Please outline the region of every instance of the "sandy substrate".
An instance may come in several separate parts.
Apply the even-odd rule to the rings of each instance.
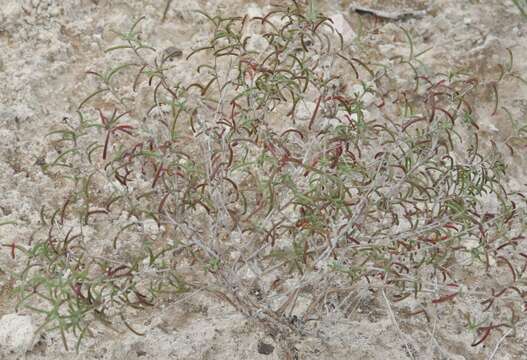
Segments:
[[[116,41],[116,35],[111,30],[126,30],[135,18],[146,15],[143,29],[145,36],[158,49],[177,47],[185,55],[203,35],[192,10],[198,8],[210,12],[231,10],[257,12],[266,6],[267,1],[221,0],[172,1],[162,23],[165,1],[137,0],[122,1],[114,0],[0,0],[0,222],[15,220],[17,224],[0,227],[0,242],[4,244],[15,242],[26,243],[39,221],[39,211],[44,206],[51,208],[64,201],[65,189],[61,188],[61,179],[52,178],[42,173],[41,162],[54,158],[56,153],[46,134],[74,115],[79,102],[95,88],[86,71],[103,67],[109,58],[102,51]],[[407,44],[395,24],[411,29],[418,52],[429,49],[422,57],[436,72],[463,65],[469,67],[483,78],[496,74],[496,65],[507,62],[507,47],[514,52],[517,72],[527,74],[527,26],[526,22],[509,0],[387,0],[384,6],[382,1],[359,0],[329,1],[324,6],[329,14],[342,14],[353,29],[358,31],[359,17],[378,29],[369,34],[364,43],[377,47],[389,58],[407,50]],[[0,343],[0,359],[284,359],[283,351],[250,319],[245,319],[231,308],[198,292],[168,299],[154,310],[137,314],[131,319],[134,327],[147,335],[140,337],[129,332],[117,334],[102,330],[95,338],[87,340],[80,354],[64,352],[59,335],[52,333],[40,334],[33,349],[25,355],[10,353],[5,344]],[[446,311],[438,321],[430,324],[418,320],[394,324],[384,303],[374,300],[366,302],[348,319],[326,318],[317,325],[317,337],[293,339],[298,359],[484,359],[494,355],[496,359],[523,359],[527,353],[527,329],[520,329],[515,338],[493,338],[486,346],[469,347],[473,339],[460,322],[456,313]],[[18,266],[6,249],[0,252],[0,316],[14,312],[15,301],[10,292],[13,283],[3,271]],[[527,117],[527,88],[512,84],[500,87],[501,104],[511,109],[515,118]],[[499,143],[510,136],[511,126],[502,113],[481,123],[482,135]],[[525,161],[510,157],[509,161],[516,186],[522,188],[526,172]],[[376,21],[367,12],[394,17],[395,21]],[[487,114],[493,105],[490,98],[480,111]],[[361,15],[349,11],[350,6],[360,9]]]

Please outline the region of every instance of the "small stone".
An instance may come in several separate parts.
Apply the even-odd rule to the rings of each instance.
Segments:
[[[464,244],[466,249],[470,251],[471,250],[478,248],[480,245],[479,241],[474,239],[468,239]]]
[[[56,17],[60,15],[61,13],[61,8],[57,6],[53,6],[49,11],[49,15],[52,17]]]
[[[263,15],[262,11],[258,5],[253,3],[250,3],[247,7],[247,14],[249,17],[250,18],[258,17],[262,17]]]
[[[365,108],[367,108],[371,105],[372,105],[375,99],[375,96],[370,92],[365,90],[363,86],[359,84],[355,84],[357,85],[352,86],[350,90],[352,94],[359,96],[359,97],[363,104]]]
[[[257,348],[259,354],[268,355],[269,355],[274,352],[274,346],[270,344],[268,344],[260,340],[258,343]]]
[[[493,267],[496,266],[497,262],[496,258],[492,256],[489,256],[488,261],[489,266]]]
[[[499,133],[499,129],[491,123],[485,124],[488,126],[486,126],[489,132],[494,133],[494,134]]]
[[[300,101],[297,105],[296,109],[295,114],[296,119],[303,121],[310,120],[314,112],[316,107],[316,103],[308,101]]]
[[[262,52],[265,50],[268,44],[267,40],[262,36],[258,34],[253,34],[255,35],[251,35],[247,43],[246,48],[247,51]]]
[[[176,47],[172,46],[167,48],[163,51],[163,61],[171,61],[182,56],[183,53],[182,50],[181,50]]]
[[[18,354],[23,354],[30,350],[34,343],[34,334],[36,329],[30,316],[25,316],[17,314],[6,314],[0,320],[0,349],[4,351],[6,350]]]
[[[145,233],[152,235],[156,235],[163,231],[164,229],[163,227],[159,227],[156,221],[152,219],[147,219],[143,221],[143,229]]]

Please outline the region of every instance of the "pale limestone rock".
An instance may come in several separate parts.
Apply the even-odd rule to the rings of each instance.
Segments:
[[[356,36],[356,35],[351,26],[343,14],[339,13],[333,15],[329,18],[332,20],[334,29],[338,31],[342,36],[344,40],[345,43],[348,43],[352,41]]]
[[[317,105],[313,102],[307,101],[300,101],[297,106],[295,112],[295,116],[297,120],[305,121],[310,120],[315,110],[316,106]]]
[[[247,15],[251,18],[258,17],[262,17],[263,15],[263,13],[261,9],[257,4],[251,3],[247,6]]]
[[[1,351],[13,352],[19,354],[23,354],[32,348],[34,341],[34,335],[36,328],[30,316],[25,316],[13,313],[5,315],[0,319],[0,347]]]

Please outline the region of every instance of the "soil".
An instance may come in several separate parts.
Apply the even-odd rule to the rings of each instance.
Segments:
[[[93,81],[85,71],[104,67],[110,56],[102,51],[116,42],[116,31],[128,29],[133,19],[146,15],[142,30],[153,46],[172,56],[186,55],[203,34],[193,10],[250,12],[256,14],[268,5],[269,1],[223,0],[170,1],[165,15],[167,1],[135,0],[0,0],[0,223],[14,220],[16,224],[0,226],[0,242],[26,244],[39,221],[42,207],[51,208],[63,201],[67,192],[61,180],[44,175],[41,164],[55,157],[56,151],[46,135],[74,116],[80,101],[93,91]],[[408,44],[398,26],[403,26],[412,34],[416,53],[424,51],[421,60],[436,72],[465,66],[485,78],[496,76],[500,64],[507,64],[510,48],[516,60],[515,67],[520,75],[527,71],[527,23],[510,0],[387,0],[329,0],[321,6],[330,15],[341,14],[356,34],[360,34],[360,24],[374,28],[364,40],[389,57],[408,51]],[[102,330],[86,341],[79,354],[64,351],[59,334],[51,333],[40,334],[33,349],[23,355],[3,353],[3,359],[285,359],[285,352],[253,320],[245,318],[228,306],[198,292],[167,299],[156,309],[135,314],[130,321],[132,327],[145,334],[141,337],[126,331],[119,333]],[[381,302],[366,300],[349,319],[327,317],[317,325],[318,336],[294,339],[289,351],[297,354],[299,359],[474,359],[522,359],[527,353],[526,328],[520,329],[515,337],[495,337],[484,346],[470,347],[474,335],[467,331],[457,313],[445,311],[438,320],[430,323],[416,317],[406,321],[396,313],[397,323],[392,320],[389,308]],[[511,136],[512,128],[504,112],[491,117],[494,101],[490,95],[480,110],[482,135],[502,146],[505,139]],[[0,252],[0,316],[16,312],[11,290],[14,285],[6,270],[17,269],[17,258],[13,259],[6,246]],[[506,106],[517,120],[527,117],[527,86],[501,84],[500,106]],[[512,155],[507,160],[513,175],[512,184],[525,190],[526,160]],[[383,14],[408,14],[393,20]],[[349,6],[371,11],[352,11]]]

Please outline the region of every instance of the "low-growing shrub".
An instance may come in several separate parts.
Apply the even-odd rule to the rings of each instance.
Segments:
[[[130,310],[153,306],[167,293],[204,290],[286,339],[291,334],[308,334],[310,324],[330,312],[349,316],[366,292],[400,313],[430,320],[443,311],[461,313],[460,319],[474,334],[474,347],[496,332],[515,328],[525,317],[527,250],[525,240],[525,196],[509,189],[506,165],[498,143],[480,137],[479,118],[502,112],[498,95],[499,83],[516,79],[511,60],[502,65],[497,79],[481,79],[457,68],[448,73],[432,73],[414,49],[409,32],[401,28],[401,35],[409,38],[408,55],[387,59],[373,49],[346,42],[331,21],[310,4],[294,1],[256,18],[201,14],[212,32],[208,42],[182,55],[178,49],[156,50],[140,37],[141,18],[106,52],[117,61],[105,71],[89,71],[100,86],[80,103],[77,120],[49,134],[60,154],[43,168],[50,176],[65,177],[71,190],[57,210],[42,209],[42,228],[34,234],[28,247],[13,246],[13,255],[27,258],[25,270],[18,275],[21,304],[46,316],[42,329],[59,329],[66,345],[68,332],[82,340],[96,323],[116,328],[115,318],[137,333],[126,320]],[[527,128],[516,123],[514,138],[525,137]],[[482,105],[490,97],[496,103],[487,115]],[[514,154],[514,140],[504,147]],[[195,65],[195,73],[188,74],[189,65]],[[144,102],[151,103],[147,111],[142,111]]]

